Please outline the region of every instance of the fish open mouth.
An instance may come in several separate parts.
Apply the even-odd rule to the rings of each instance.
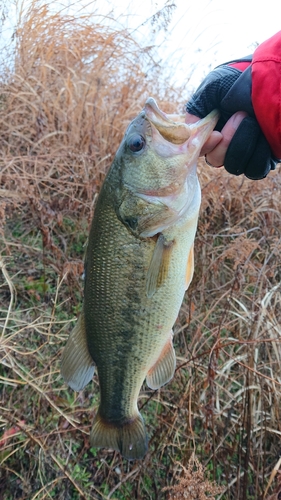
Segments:
[[[149,97],[146,102],[144,108],[145,118],[156,128],[163,138],[172,144],[179,145],[183,144],[196,132],[199,127],[205,126],[205,124],[209,123],[210,129],[206,134],[206,139],[215,126],[219,118],[219,114],[218,110],[213,110],[211,113],[201,120],[192,124],[185,124],[185,115],[167,114],[160,110],[155,100],[151,97]]]
[[[149,122],[155,126],[155,127],[162,136],[165,139],[169,142],[175,144],[182,144],[188,140],[191,134],[190,125],[184,124],[184,115],[167,114],[160,110],[155,100],[151,97],[149,97],[146,102],[144,108],[145,115]]]

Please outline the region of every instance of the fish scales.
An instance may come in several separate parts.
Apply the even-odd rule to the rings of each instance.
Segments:
[[[91,296],[91,301],[85,302],[84,309],[87,328],[104,332],[103,337],[89,336],[89,350],[97,366],[102,394],[109,395],[104,401],[108,421],[115,417],[116,408],[123,406],[115,403],[123,398],[127,403],[123,408],[125,415],[134,415],[136,399],[147,372],[153,362],[157,360],[167,340],[168,335],[178,314],[178,306],[182,300],[182,293],[178,292],[178,300],[173,302],[167,301],[170,291],[168,282],[174,280],[174,269],[178,266],[176,252],[172,261],[170,276],[167,281],[167,285],[158,296],[148,299],[145,293],[145,285],[148,268],[148,264],[151,260],[156,243],[151,239],[137,240],[116,217],[110,191],[107,187],[108,179],[100,196],[102,207],[96,207],[98,214],[93,224],[89,241],[91,241],[87,254],[85,296]],[[103,226],[103,234],[98,238],[94,236],[98,234],[98,226]],[[183,257],[186,261],[186,254],[180,244],[179,247]],[[91,254],[96,256],[92,264]],[[137,370],[138,377],[133,376]],[[136,397],[131,397],[132,392]]]
[[[131,459],[143,457],[147,450],[147,437],[144,424],[137,406],[138,395],[145,379],[150,388],[155,389],[165,384],[173,377],[176,361],[172,341],[172,328],[175,322],[185,293],[193,274],[193,245],[197,224],[201,193],[196,173],[196,164],[202,145],[213,130],[218,117],[216,112],[193,126],[175,122],[160,110],[153,99],[147,101],[144,111],[130,124],[99,194],[90,233],[85,263],[85,281],[83,310],[76,326],[70,336],[63,354],[61,372],[66,382],[75,390],[81,390],[91,379],[96,365],[100,384],[100,404],[91,433],[91,446],[112,448],[120,451],[124,457]]]

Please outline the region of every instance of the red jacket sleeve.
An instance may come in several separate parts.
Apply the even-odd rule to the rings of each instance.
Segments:
[[[278,33],[258,46],[253,55],[252,64],[252,102],[256,117],[263,132],[276,158],[281,159],[281,30]]]

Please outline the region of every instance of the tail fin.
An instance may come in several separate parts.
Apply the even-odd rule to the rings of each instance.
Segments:
[[[95,418],[90,437],[91,446],[95,447],[110,448],[120,451],[124,458],[131,460],[134,459],[142,459],[147,451],[147,436],[143,420],[140,413],[135,417],[126,421],[119,425],[115,425],[104,420],[98,413]]]

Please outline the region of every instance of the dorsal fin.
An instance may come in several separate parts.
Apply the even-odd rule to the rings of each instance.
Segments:
[[[69,337],[62,356],[61,373],[65,381],[72,389],[77,391],[82,390],[84,386],[90,382],[94,373],[94,362],[89,352],[88,348],[85,328],[84,315],[82,312]]]

